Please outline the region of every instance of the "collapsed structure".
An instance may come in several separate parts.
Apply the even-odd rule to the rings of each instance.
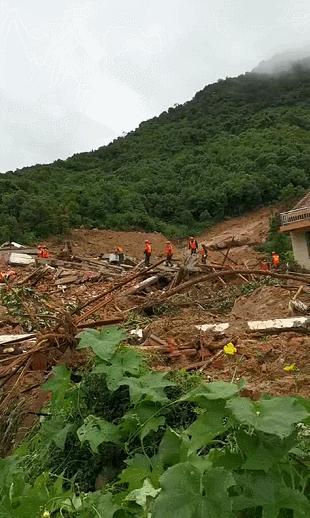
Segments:
[[[304,269],[310,270],[310,192],[308,192],[291,211],[281,213],[281,232],[289,232],[291,239],[295,261]]]
[[[154,257],[153,263],[146,269],[137,258],[125,256],[122,264],[118,264],[113,254],[87,255],[71,247],[71,252],[64,258],[61,251],[51,248],[51,257],[47,259],[36,258],[31,250],[7,243],[3,251],[8,263],[13,254],[30,255],[32,260],[28,265],[22,260],[15,267],[16,277],[2,284],[0,314],[0,384],[2,391],[0,398],[0,411],[3,419],[8,418],[12,402],[18,399],[23,413],[29,421],[29,411],[34,420],[43,402],[39,386],[50,374],[52,366],[62,362],[76,369],[88,358],[75,348],[80,331],[86,328],[98,328],[112,324],[121,325],[128,331],[128,346],[137,348],[145,354],[155,369],[173,370],[180,368],[202,372],[210,379],[235,379],[245,376],[253,393],[264,390],[275,393],[295,390],[302,394],[309,389],[305,364],[306,351],[308,347],[310,280],[309,274],[264,272],[245,261],[232,259],[231,248],[243,249],[245,237],[239,238],[234,234],[233,238],[211,243],[208,264],[204,265],[198,255],[179,252],[172,267],[165,265],[165,257]],[[283,371],[283,367],[295,363],[299,367],[298,375]]]

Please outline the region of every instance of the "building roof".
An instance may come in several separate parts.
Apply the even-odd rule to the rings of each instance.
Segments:
[[[304,197],[294,206],[293,210],[301,208],[310,207],[310,191],[308,191]]]

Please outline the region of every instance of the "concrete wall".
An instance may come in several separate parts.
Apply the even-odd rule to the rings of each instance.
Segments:
[[[302,267],[310,270],[310,252],[307,243],[307,237],[305,231],[296,231],[298,230],[290,232],[293,250],[295,261]],[[310,228],[306,230],[309,232]]]

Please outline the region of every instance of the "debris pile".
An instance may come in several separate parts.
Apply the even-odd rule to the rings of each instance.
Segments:
[[[268,272],[238,264],[230,256],[230,242],[227,249],[219,250],[223,260],[203,263],[197,254],[173,261],[172,267],[165,264],[165,258],[154,259],[150,267],[146,267],[134,257],[124,257],[121,263],[113,253],[92,257],[74,253],[71,246],[66,245],[61,254],[51,251],[49,258],[40,258],[30,249],[14,243],[7,243],[0,248],[1,267],[4,273],[9,273],[11,254],[29,255],[33,259],[31,263],[20,261],[14,269],[14,274],[7,275],[0,288],[0,384],[2,391],[0,398],[0,413],[10,407],[9,402],[24,394],[31,395],[49,375],[52,366],[59,362],[80,365],[82,353],[75,350],[79,332],[86,328],[96,328],[113,324],[123,324],[129,333],[128,344],[139,349],[149,356],[154,368],[169,370],[181,367],[187,370],[197,370],[214,379],[236,379],[244,376],[260,390],[267,387],[271,391],[278,391],[284,378],[293,378],[297,392],[307,392],[306,369],[297,375],[283,370],[286,365],[295,364],[300,368],[306,357],[305,351],[309,344],[308,333],[310,325],[310,275],[306,274]],[[205,309],[203,299],[212,300],[218,293],[228,291],[233,285],[239,293],[230,312],[211,307],[210,311]],[[271,285],[261,285],[268,281]]]

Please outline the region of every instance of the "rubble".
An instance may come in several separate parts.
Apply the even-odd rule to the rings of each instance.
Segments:
[[[130,337],[129,345],[150,356],[154,368],[196,370],[213,379],[227,379],[246,377],[258,384],[257,390],[262,390],[262,378],[270,392],[289,386],[283,382],[285,364],[306,365],[309,340],[305,332],[301,343],[299,334],[308,329],[310,317],[292,317],[290,311],[300,312],[300,302],[305,305],[310,276],[290,273],[263,272],[255,268],[238,264],[231,257],[229,248],[218,251],[218,258],[202,266],[199,256],[178,258],[173,268],[165,266],[163,257],[155,257],[149,269],[138,258],[126,257],[125,263],[119,264],[106,253],[92,255],[81,250],[77,253],[73,244],[62,257],[50,247],[51,257],[44,261],[29,253],[31,263],[16,267],[16,277],[8,280],[1,289],[5,295],[8,315],[1,316],[0,359],[0,383],[3,392],[0,401],[0,409],[6,407],[9,398],[16,397],[27,385],[27,376],[43,380],[55,363],[68,361],[68,357],[80,354],[75,349],[79,333],[86,328],[96,328],[116,324],[124,325]],[[223,315],[219,310],[205,311],[201,300],[205,289],[207,294],[229,289],[230,285],[242,286],[246,283],[256,283],[267,277],[278,284],[271,286],[259,286],[250,294],[245,294],[235,300],[232,311]],[[6,301],[14,294],[21,299],[18,311],[12,314],[12,304]],[[224,346],[230,342],[236,346],[237,352],[231,358],[224,353]],[[30,304],[26,293],[34,294],[35,302]],[[172,299],[177,301],[171,310],[167,303]],[[295,376],[306,376],[304,367]],[[265,343],[259,338],[253,339],[256,333],[264,337]],[[305,381],[299,391],[308,391]],[[17,252],[10,249],[10,254],[19,254],[21,249]],[[297,291],[301,283],[305,291]]]
[[[259,331],[268,332],[277,332],[300,328],[305,329],[310,329],[310,317],[296,317],[294,318],[276,319],[272,320],[262,321],[251,321],[247,322],[248,327],[250,331],[255,332]]]

